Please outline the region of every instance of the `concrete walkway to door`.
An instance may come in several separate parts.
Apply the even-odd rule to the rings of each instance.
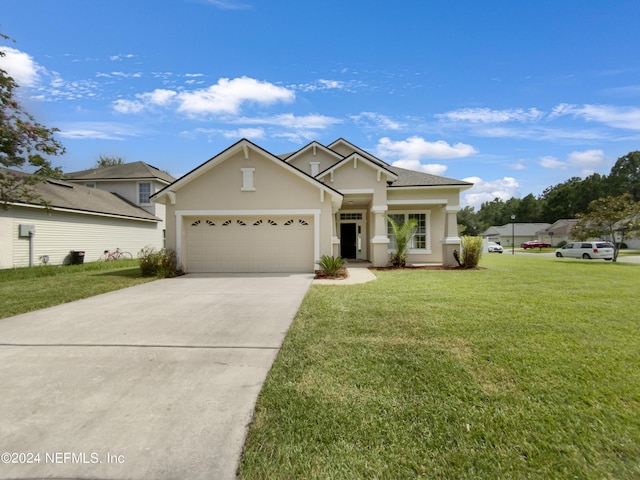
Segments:
[[[0,320],[0,433],[0,452],[16,453],[0,462],[0,479],[38,478],[149,479],[234,479],[246,431],[259,392],[297,310],[312,281],[312,274],[204,274],[161,280],[59,306]]]

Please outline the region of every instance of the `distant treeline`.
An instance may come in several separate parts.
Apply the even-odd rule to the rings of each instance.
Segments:
[[[573,177],[562,183],[549,187],[538,197],[530,194],[522,198],[512,198],[505,201],[497,198],[492,201],[483,203],[477,213],[473,207],[465,207],[458,212],[458,224],[465,229],[461,233],[468,235],[477,235],[494,225],[503,225],[511,222],[511,215],[515,215],[517,223],[534,222],[554,223],[558,219],[575,218],[576,214],[587,212],[589,203],[596,199],[609,196],[616,197],[626,193],[630,194],[634,202],[640,201],[640,151],[634,151],[618,159],[608,175],[593,174],[585,178]]]

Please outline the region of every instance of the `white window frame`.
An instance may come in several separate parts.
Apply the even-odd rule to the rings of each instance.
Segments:
[[[138,204],[141,205],[151,205],[152,203],[149,197],[153,194],[152,190],[152,186],[151,182],[139,182],[138,185]],[[145,202],[143,201],[141,188],[144,184],[149,186],[149,191],[147,197],[147,201]]]
[[[392,217],[395,215],[403,215],[404,219],[404,222],[408,221],[410,215],[424,215],[425,221],[424,232],[420,232],[420,226],[410,241],[408,251],[409,254],[426,254],[431,253],[430,233],[431,229],[430,218],[431,210],[391,210],[386,213]],[[390,223],[387,219],[387,235],[389,239],[388,253],[393,253],[396,249],[395,237]],[[415,248],[416,235],[423,235],[424,237],[425,248]]]

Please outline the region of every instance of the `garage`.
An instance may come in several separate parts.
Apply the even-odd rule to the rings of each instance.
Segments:
[[[276,215],[258,216],[226,215],[228,216],[196,216],[183,218],[186,236],[186,267],[188,272],[312,272],[314,267],[314,235],[313,216],[296,215],[280,216]]]

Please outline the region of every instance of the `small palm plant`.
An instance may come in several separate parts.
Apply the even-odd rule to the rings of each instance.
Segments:
[[[386,216],[392,227],[396,240],[396,251],[391,254],[390,263],[396,267],[405,267],[408,255],[408,249],[409,243],[416,231],[418,224],[417,219],[410,219],[405,222],[399,223],[389,216]]]
[[[336,257],[325,255],[324,254],[318,262],[317,262],[322,273],[327,276],[337,276],[340,271],[345,265],[345,261],[341,256]]]

